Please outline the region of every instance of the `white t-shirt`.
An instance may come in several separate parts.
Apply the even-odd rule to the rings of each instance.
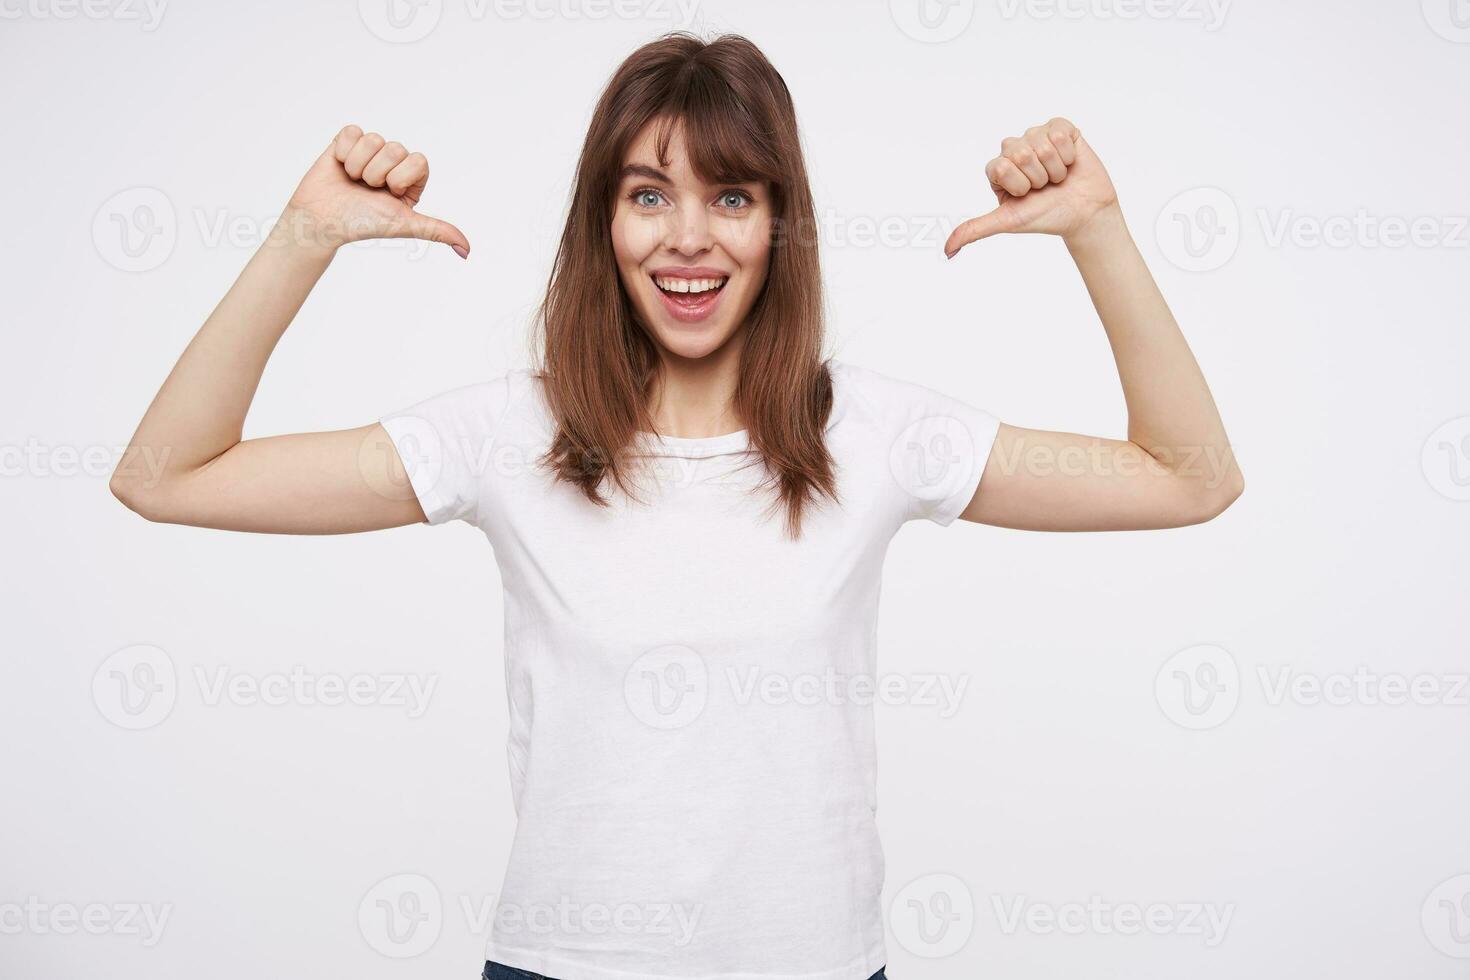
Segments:
[[[600,508],[539,465],[555,429],[539,380],[527,370],[447,392],[381,420],[396,445],[430,524],[459,519],[478,525],[491,543],[503,583],[511,777],[518,824],[486,958],[562,980],[865,980],[886,964],[882,909],[883,859],[875,825],[875,759],[872,703],[881,566],[892,535],[911,518],[950,524],[978,487],[999,423],[992,415],[940,393],[841,362],[831,362],[835,400],[826,433],[842,502],[808,506],[800,539],[789,539],[772,492],[752,493],[764,474],[744,431],[707,438],[643,438],[643,501],[617,496]]]

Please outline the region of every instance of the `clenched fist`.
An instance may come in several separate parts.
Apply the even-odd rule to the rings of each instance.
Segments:
[[[1003,139],[1000,154],[986,165],[985,172],[999,205],[989,213],[964,222],[953,231],[945,245],[945,254],[951,257],[967,244],[1000,233],[1039,233],[1071,238],[1104,212],[1117,209],[1117,196],[1106,170],[1074,124],[1060,117],[1027,130],[1021,137]]]
[[[411,153],[398,142],[389,142],[377,133],[365,133],[356,125],[345,126],[309,170],[290,199],[283,220],[297,221],[314,240],[332,245],[377,238],[408,238],[444,243],[465,259],[470,245],[461,231],[451,224],[415,211],[430,176],[427,161],[422,153]]]

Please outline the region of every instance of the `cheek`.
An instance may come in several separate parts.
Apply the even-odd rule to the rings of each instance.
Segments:
[[[637,266],[655,252],[661,239],[657,221],[649,218],[630,214],[621,209],[612,216],[611,233],[616,260],[621,267]]]
[[[771,234],[773,222],[769,217],[752,218],[733,224],[723,239],[722,245],[733,260],[747,273],[757,273],[764,276],[771,252]]]

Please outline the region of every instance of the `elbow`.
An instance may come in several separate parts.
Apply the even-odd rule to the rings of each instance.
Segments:
[[[146,518],[148,516],[145,512],[148,493],[133,479],[125,476],[119,472],[114,472],[109,482],[109,489],[114,497],[129,510]]]
[[[1229,473],[1215,484],[1204,488],[1198,492],[1186,524],[1198,524],[1210,521],[1221,515],[1244,493],[1244,479],[1238,468],[1232,467]]]
[[[158,523],[170,523],[169,519],[163,507],[158,487],[150,486],[134,477],[115,471],[109,482],[109,488],[114,497],[129,510],[151,522]]]
[[[138,491],[133,481],[126,477],[119,471],[114,471],[109,481],[109,489],[113,496],[117,500],[130,510],[137,511]]]

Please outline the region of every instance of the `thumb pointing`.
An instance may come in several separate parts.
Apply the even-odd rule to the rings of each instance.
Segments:
[[[944,250],[947,257],[952,258],[963,247],[974,242],[1005,231],[1005,217],[998,208],[987,214],[967,220],[954,229],[945,244]]]
[[[430,216],[415,213],[406,226],[404,237],[440,243],[448,245],[462,258],[467,258],[470,248],[467,238],[457,227],[445,221]]]

